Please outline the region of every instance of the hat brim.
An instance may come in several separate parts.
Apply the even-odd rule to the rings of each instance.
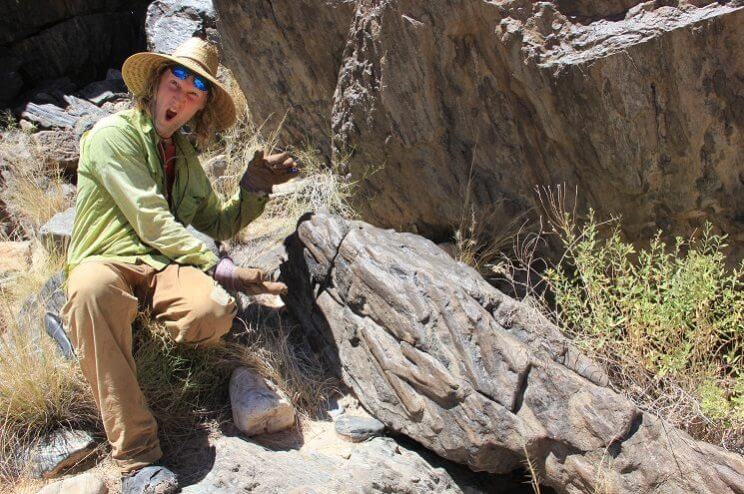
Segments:
[[[151,73],[162,65],[168,63],[180,64],[210,81],[210,90],[214,94],[212,103],[215,107],[215,124],[218,130],[225,130],[234,124],[236,119],[236,110],[234,102],[229,92],[216,78],[211,75],[198,63],[191,59],[149,52],[142,52],[131,55],[122,65],[122,76],[127,88],[137,97],[145,91]]]

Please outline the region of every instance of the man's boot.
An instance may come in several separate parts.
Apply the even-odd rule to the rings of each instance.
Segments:
[[[122,478],[122,494],[174,494],[180,491],[176,475],[166,467],[153,465],[143,468],[128,475]]]

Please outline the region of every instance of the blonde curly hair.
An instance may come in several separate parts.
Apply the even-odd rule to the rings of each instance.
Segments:
[[[188,124],[191,129],[197,145],[200,149],[205,149],[215,139],[216,131],[214,111],[214,106],[211,104],[214,98],[213,92],[209,91],[207,95],[207,100],[203,109],[197,112]],[[135,107],[152,118],[151,107],[153,101],[162,75],[171,67],[176,64],[168,63],[164,63],[151,72],[144,90],[141,94],[133,96],[133,102]]]

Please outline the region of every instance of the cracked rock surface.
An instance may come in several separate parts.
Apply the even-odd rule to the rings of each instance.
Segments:
[[[472,470],[505,473],[520,467],[528,455],[543,482],[564,493],[594,492],[600,481],[612,493],[739,493],[744,482],[744,458],[693,438],[640,409],[607,387],[607,377],[598,366],[576,350],[557,328],[532,308],[506,296],[485,282],[473,269],[452,259],[433,243],[417,235],[379,229],[368,224],[321,214],[305,219],[287,242],[288,260],[281,268],[289,287],[289,307],[305,327],[313,344],[355,393],[364,407],[391,430],[403,433],[443,457],[469,466]]]
[[[744,239],[744,202],[740,193],[744,164],[744,2],[701,0],[659,1],[617,0],[475,0],[447,1],[393,0],[294,0],[285,2],[216,0],[214,5],[223,18],[222,36],[257,122],[290,112],[284,127],[289,142],[310,138],[333,150],[334,158],[361,185],[365,200],[358,203],[368,222],[447,239],[464,214],[463,201],[469,187],[474,211],[494,211],[489,226],[499,230],[530,208],[539,208],[534,186],[565,184],[568,191],[578,187],[580,206],[593,206],[601,216],[620,215],[629,240],[651,238],[659,228],[671,235],[686,235],[707,220],[737,240]],[[736,258],[744,256],[741,242],[733,242]]]

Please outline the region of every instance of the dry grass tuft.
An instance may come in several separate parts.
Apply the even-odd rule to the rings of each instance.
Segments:
[[[335,390],[332,380],[324,377],[321,367],[312,355],[301,351],[297,342],[292,341],[296,328],[285,326],[278,316],[270,320],[249,324],[236,319],[236,326],[243,326],[242,330],[232,332],[230,340],[221,345],[203,348],[177,344],[168,335],[164,327],[144,313],[140,313],[135,325],[134,357],[136,362],[140,385],[161,429],[161,435],[166,443],[173,445],[199,430],[206,430],[230,419],[229,380],[233,369],[242,366],[250,368],[273,382],[287,395],[303,415],[314,416],[328,397]]]
[[[92,396],[76,362],[67,361],[61,356],[43,328],[41,307],[32,307],[28,315],[20,316],[21,308],[27,297],[38,292],[45,280],[61,266],[61,258],[44,254],[43,249],[37,247],[35,258],[31,269],[17,277],[12,285],[0,289],[0,387],[0,454],[4,460],[0,465],[0,481],[10,481],[23,473],[23,462],[20,456],[24,449],[55,429],[79,427],[97,428],[98,416]]]
[[[223,138],[220,147],[209,150],[202,155],[202,162],[206,163],[209,159],[220,154],[224,155],[226,167],[218,176],[210,175],[213,185],[223,198],[230,197],[238,188],[238,183],[256,150],[263,149],[265,154],[287,151],[299,162],[302,169],[301,175],[287,184],[277,187],[262,216],[241,232],[235,240],[241,242],[263,237],[272,237],[261,246],[266,248],[272,243],[279,243],[295,229],[297,220],[306,212],[323,210],[349,218],[357,217],[350,203],[351,199],[356,189],[356,184],[339,177],[317,152],[309,148],[290,147],[278,148],[279,134],[283,120],[276,129],[269,131],[252,123],[248,114],[244,113],[240,120]]]
[[[331,396],[338,393],[338,383],[335,378],[331,378],[303,339],[302,330],[299,326],[288,324],[277,314],[267,319],[251,321],[250,323],[240,320],[245,330],[236,334],[238,343],[230,344],[227,349],[230,361],[252,369],[277,385],[289,398],[301,414],[312,418],[319,414]]]
[[[5,203],[5,209],[15,223],[14,236],[28,238],[55,214],[72,206],[74,201],[73,189],[66,184],[58,166],[50,161],[34,142],[30,134],[20,129],[11,120],[5,122],[6,128],[0,135],[0,168],[5,167],[6,182],[0,190],[0,202]]]
[[[492,277],[495,269],[504,259],[504,253],[512,243],[514,238],[524,231],[527,223],[526,219],[531,211],[526,211],[504,223],[497,210],[496,205],[485,209],[478,205],[473,198],[473,164],[471,164],[469,175],[462,194],[462,204],[459,221],[453,230],[454,258],[474,268],[486,278]],[[500,224],[504,226],[495,231],[494,226]]]

